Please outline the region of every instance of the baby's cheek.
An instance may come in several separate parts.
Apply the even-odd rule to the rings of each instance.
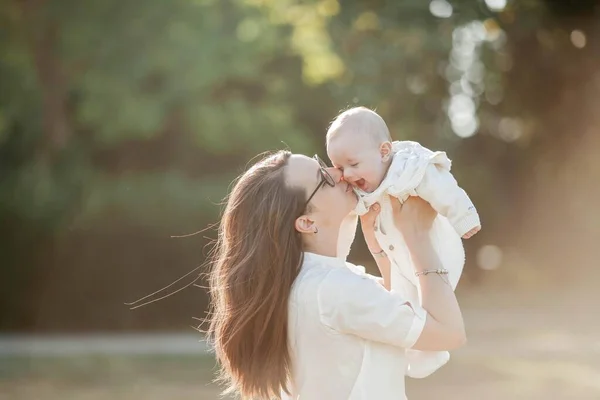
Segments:
[[[365,181],[370,182],[373,178],[373,176],[372,171],[366,168],[361,168],[356,170],[356,176],[360,178],[365,179]]]
[[[369,172],[368,170],[369,181],[374,184],[379,185],[385,174],[385,170],[382,168],[372,168]]]

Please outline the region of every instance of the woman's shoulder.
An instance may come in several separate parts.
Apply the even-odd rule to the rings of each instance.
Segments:
[[[345,295],[350,290],[366,285],[378,284],[378,278],[372,275],[368,274],[363,266],[353,264],[340,259],[319,256],[309,253],[305,253],[305,257],[302,269],[297,279],[296,286],[314,286],[321,290],[341,292]]]
[[[343,267],[331,270],[324,276],[319,285],[319,291],[322,299],[328,299],[333,302],[345,301],[349,298],[356,300],[363,296],[369,296],[376,292],[385,291],[378,278],[367,273],[364,267],[355,265],[351,263],[346,263]]]

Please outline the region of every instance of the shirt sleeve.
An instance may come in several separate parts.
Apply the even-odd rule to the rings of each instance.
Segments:
[[[457,182],[448,169],[440,167],[435,164],[430,164],[427,168],[422,181],[416,189],[416,193],[425,200],[429,202],[436,211],[447,218],[460,236],[481,224],[478,213],[468,195],[463,189],[459,187]]]
[[[354,335],[369,340],[404,348],[409,348],[413,346],[419,337],[424,327],[426,316],[426,312],[418,306],[413,306],[397,293],[388,291],[366,274],[357,274],[349,269],[339,268],[329,272],[321,284],[318,291],[319,313],[322,323],[331,329],[340,333]]]

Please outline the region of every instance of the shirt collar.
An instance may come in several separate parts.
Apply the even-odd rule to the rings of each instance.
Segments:
[[[340,258],[321,255],[314,253],[308,252],[304,252],[304,261],[303,266],[311,266],[318,265],[330,267],[346,267],[346,261]]]

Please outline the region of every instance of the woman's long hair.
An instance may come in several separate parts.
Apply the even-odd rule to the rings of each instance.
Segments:
[[[282,390],[289,392],[288,384],[291,371],[291,363],[288,342],[288,301],[292,286],[299,272],[302,260],[302,243],[300,235],[294,228],[295,219],[303,213],[306,194],[302,188],[289,187],[284,180],[285,167],[292,153],[285,151],[280,151],[261,160],[242,175],[235,184],[227,201],[220,225],[213,266],[209,277],[212,308],[208,336],[215,350],[220,366],[219,380],[228,385],[224,394],[237,392],[244,398],[279,398]]]

